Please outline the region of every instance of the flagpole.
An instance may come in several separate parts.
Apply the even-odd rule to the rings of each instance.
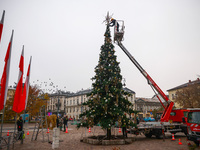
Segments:
[[[0,137],[2,137],[2,132],[3,126],[3,122],[5,110],[5,105],[4,105],[2,118],[1,123],[1,130]]]
[[[16,129],[17,119],[17,114],[16,112],[15,123],[13,136],[13,148],[14,146],[14,138]]]
[[[4,96],[3,99],[3,112],[1,124],[1,128],[0,137],[2,137],[3,122],[4,118],[5,111],[5,107],[7,96],[8,87],[9,75],[10,68],[11,56],[12,42],[13,38],[14,30],[12,30],[12,33],[10,41],[8,47],[10,51],[8,56],[9,56],[8,60],[6,60],[5,64],[6,65],[8,64],[7,63],[7,61],[9,66],[8,67],[8,68],[7,67],[8,66],[6,66],[5,67],[4,65],[4,70],[5,68],[6,67],[6,68],[7,70],[8,69],[8,71],[6,75],[7,77],[6,76],[5,90],[3,94],[3,95],[0,96]],[[5,57],[7,56],[8,50],[7,48],[7,52]],[[3,73],[2,77],[4,75],[4,71]],[[3,88],[0,89],[3,90]]]
[[[17,121],[17,112],[16,114],[15,121],[14,134],[15,134],[16,127]]]
[[[24,119],[23,121],[22,119],[22,127],[23,125],[22,132],[22,135],[21,138],[22,136],[21,140],[21,144],[23,144],[23,134],[25,134],[23,131],[24,131],[25,121],[25,108],[24,111],[24,117],[23,115]]]

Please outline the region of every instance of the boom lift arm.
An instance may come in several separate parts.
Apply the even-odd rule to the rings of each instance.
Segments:
[[[167,105],[166,108],[163,103],[164,102],[162,102],[157,94],[156,95],[160,102],[164,108],[165,109],[161,117],[161,122],[168,122],[171,111],[173,107],[174,103],[169,100],[169,99],[159,87],[149,75],[141,66],[136,60],[128,51],[121,42],[123,38],[124,32],[124,23],[122,23],[122,26],[120,31],[119,32],[115,29],[116,27],[115,25],[114,32],[114,41],[116,41],[118,46],[120,47],[129,58],[132,62],[139,70],[146,79],[147,79],[148,83],[152,88],[155,93],[156,93],[156,90],[162,98],[166,101]]]

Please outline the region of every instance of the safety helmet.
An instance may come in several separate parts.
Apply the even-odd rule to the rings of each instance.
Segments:
[[[115,19],[111,18],[111,22],[112,21]]]

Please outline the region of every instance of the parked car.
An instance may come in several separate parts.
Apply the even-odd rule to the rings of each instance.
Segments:
[[[155,121],[155,119],[150,117],[145,117],[143,120],[146,122],[151,121]]]

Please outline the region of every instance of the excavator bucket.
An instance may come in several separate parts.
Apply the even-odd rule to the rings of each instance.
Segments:
[[[175,102],[169,102],[171,103],[166,106],[164,111],[161,117],[161,122],[168,122],[169,121],[169,117],[173,107],[174,103]]]

